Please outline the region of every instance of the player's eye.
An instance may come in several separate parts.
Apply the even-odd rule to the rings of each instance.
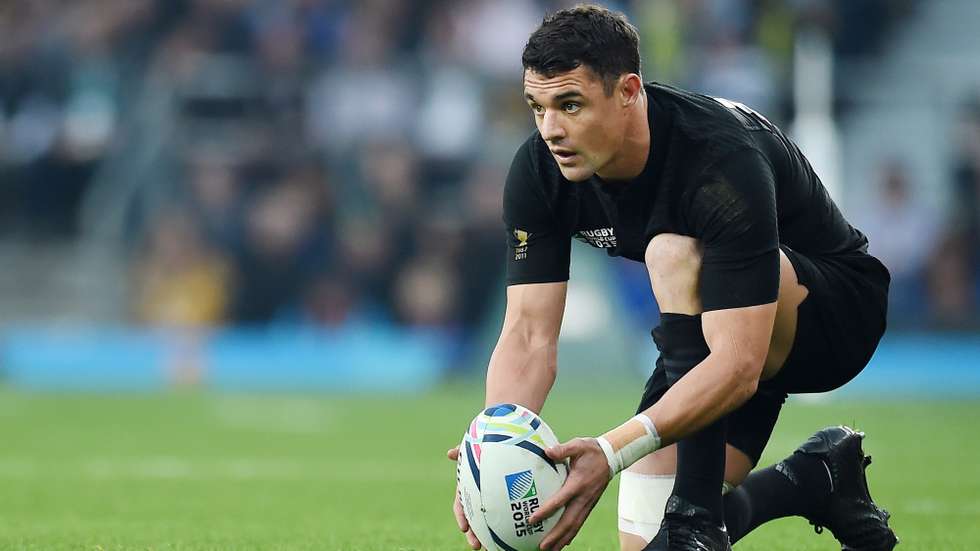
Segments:
[[[562,109],[567,113],[574,113],[581,109],[581,105],[577,103],[573,102],[567,102],[562,105]]]
[[[530,104],[530,106],[532,110],[535,114],[540,115],[544,113],[544,107],[538,104]]]

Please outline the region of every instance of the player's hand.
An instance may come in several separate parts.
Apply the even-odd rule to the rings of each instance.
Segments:
[[[564,506],[564,511],[558,522],[541,542],[540,549],[558,551],[570,544],[591,512],[610,481],[609,466],[605,454],[593,438],[577,438],[563,444],[546,449],[547,455],[556,462],[570,460],[569,474],[561,489],[550,499],[544,503],[529,519],[532,524],[541,522],[552,515],[560,508]]]
[[[468,543],[472,549],[477,550],[481,549],[482,545],[476,536],[470,528],[462,507],[459,497],[458,482],[457,489],[454,495],[454,500],[453,509],[457,524],[460,529],[465,535]],[[455,447],[447,450],[447,458],[455,462],[458,460],[459,452],[459,448]]]

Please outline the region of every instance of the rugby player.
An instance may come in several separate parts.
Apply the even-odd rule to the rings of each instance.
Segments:
[[[571,542],[612,477],[624,470],[619,505],[621,548],[724,551],[758,525],[775,518],[797,515],[831,531],[846,550],[891,550],[897,542],[886,513],[871,500],[864,472],[869,462],[861,447],[862,434],[844,426],[820,430],[781,463],[753,472],[788,393],[824,392],[842,386],[865,368],[885,329],[889,273],[867,250],[867,238],[845,220],[801,151],[769,120],[744,105],[641,80],[637,30],[622,15],[597,6],[580,6],[551,14],[531,36],[523,52],[524,96],[538,128],[516,153],[504,190],[504,219],[509,236],[506,319],[487,371],[486,404],[514,402],[539,412],[556,376],[558,335],[565,304],[571,239],[576,237],[613,255],[645,263],[662,316],[651,337],[661,353],[633,418],[597,438],[577,438],[547,451],[552,459],[571,461],[566,485],[530,519],[537,523],[565,506],[559,522],[542,543],[542,549],[561,549]],[[457,500],[454,508],[459,525],[474,548],[481,546],[469,529]]]

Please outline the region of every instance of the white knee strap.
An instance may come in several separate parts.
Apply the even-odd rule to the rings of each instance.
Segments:
[[[651,541],[659,530],[667,501],[672,492],[675,479],[675,475],[661,475],[641,474],[624,470],[620,475],[620,484],[618,506],[618,521],[619,531],[639,536],[647,542]]]
[[[635,473],[630,471],[625,471],[620,474],[620,481],[618,505],[618,531],[641,537],[648,543],[654,538],[659,530],[664,514],[666,503],[672,492],[676,475],[660,475]],[[735,487],[726,481],[723,484],[722,493],[726,494]]]

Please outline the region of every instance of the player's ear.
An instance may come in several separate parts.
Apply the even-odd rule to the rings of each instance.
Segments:
[[[643,84],[641,78],[635,73],[627,73],[618,78],[617,88],[622,102],[622,107],[628,107],[634,104],[638,100],[643,89]]]

